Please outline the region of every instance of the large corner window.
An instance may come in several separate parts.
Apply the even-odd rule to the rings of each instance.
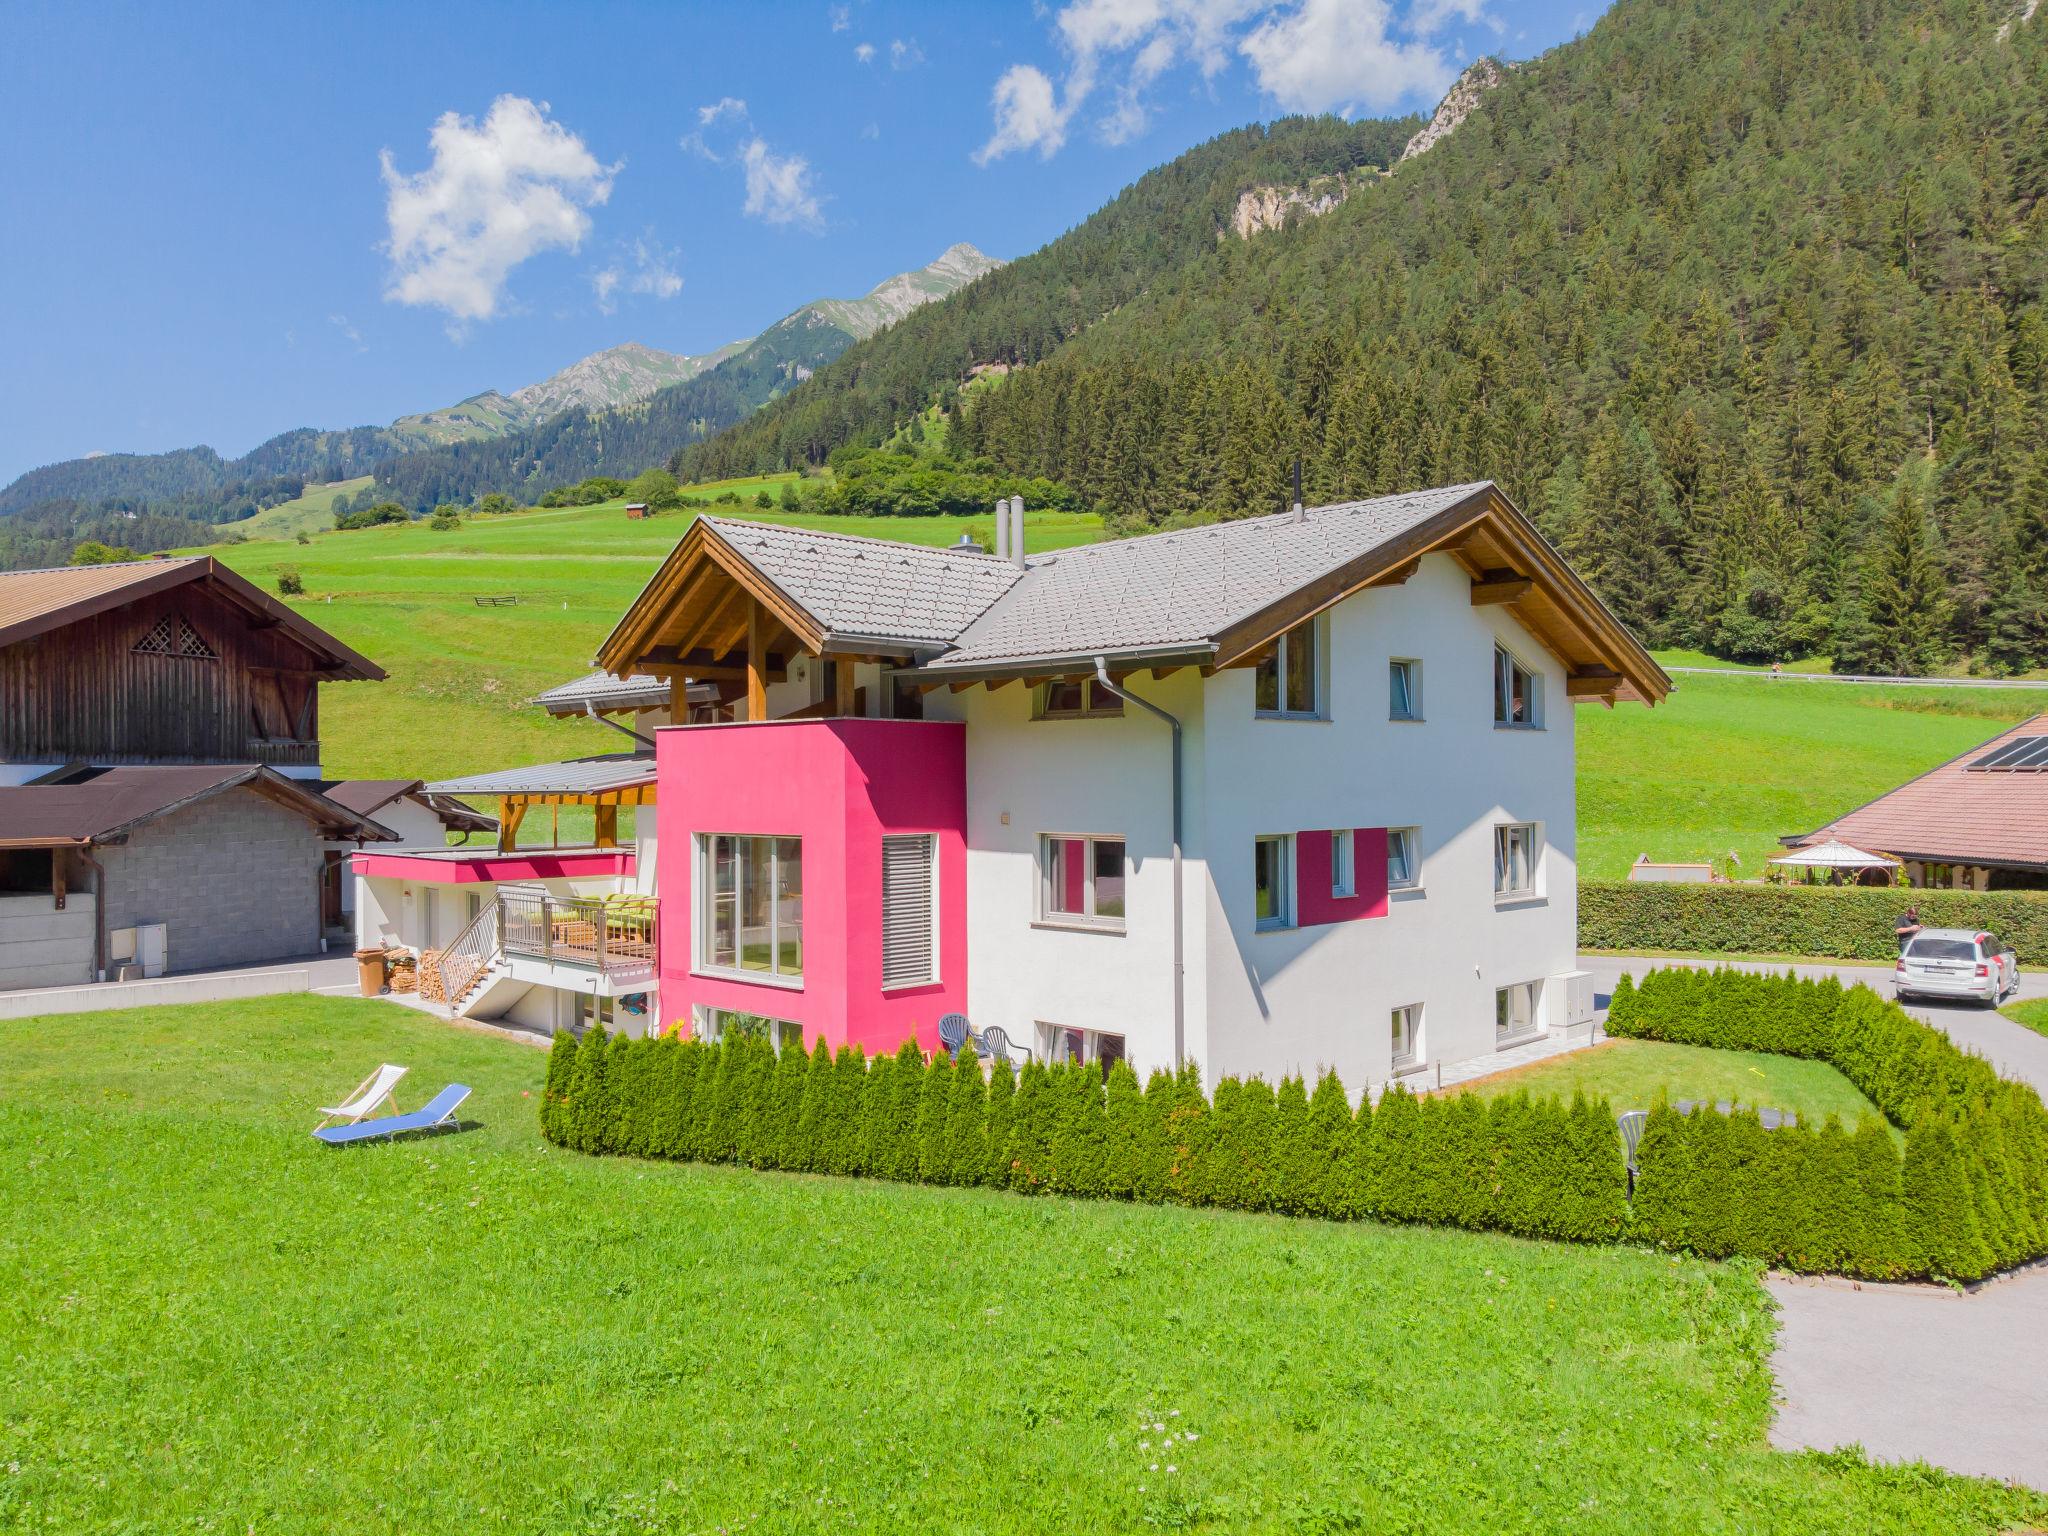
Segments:
[[[1262,930],[1286,928],[1293,924],[1291,839],[1284,836],[1260,836],[1255,842],[1254,881],[1254,909],[1255,927]]]
[[[731,972],[748,978],[790,983],[800,981],[803,973],[803,907],[802,846],[800,838],[700,833],[696,908],[698,913],[696,967]]]
[[[937,980],[936,911],[936,837],[930,834],[887,835],[882,838],[882,985],[887,988],[928,984]]]
[[[1496,645],[1494,652],[1494,722],[1497,727],[1518,728],[1535,728],[1541,726],[1541,696],[1540,677],[1529,670],[1504,647]]]
[[[1123,929],[1126,915],[1125,842],[1119,838],[1049,835],[1041,838],[1041,914],[1044,920],[1058,924],[1095,926],[1113,930]]]
[[[1510,898],[1536,894],[1538,863],[1537,829],[1533,823],[1499,825],[1495,827],[1494,891],[1497,898]]]
[[[1311,619],[1284,633],[1255,668],[1255,710],[1258,715],[1285,718],[1315,718],[1321,714],[1321,686],[1317,620]]]
[[[1102,687],[1093,677],[1073,680],[1057,680],[1044,684],[1038,691],[1035,702],[1035,716],[1040,719],[1117,718],[1125,712],[1123,698]]]

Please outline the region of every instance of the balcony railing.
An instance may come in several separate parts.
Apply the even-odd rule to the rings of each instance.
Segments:
[[[637,896],[575,897],[559,896],[540,890],[509,888],[499,891],[500,939],[503,954],[598,971],[619,981],[653,977],[656,967],[659,915],[657,898]]]

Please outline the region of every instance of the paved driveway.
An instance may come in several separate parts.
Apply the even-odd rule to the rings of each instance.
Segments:
[[[1829,1448],[1858,1443],[1875,1461],[1926,1461],[1956,1472],[1995,1477],[2048,1489],[2048,1266],[2043,1264],[1963,1295],[1935,1286],[1883,1286],[1776,1276],[1767,1282],[1780,1311],[1773,1363],[1780,1406],[1770,1440],[1782,1449]],[[2048,1040],[1987,1009],[1948,1003],[1908,1003],[1909,1010],[1991,1061],[2005,1075],[2031,1082],[2048,1096]],[[1593,973],[1602,1006],[1624,970],[1637,976],[1656,966],[1699,962],[1584,957],[1581,966]],[[1793,967],[1801,976],[1837,975],[1846,985],[1861,981],[1890,996],[1888,967],[1810,965]],[[2048,996],[2048,975],[2024,973],[2019,996]]]

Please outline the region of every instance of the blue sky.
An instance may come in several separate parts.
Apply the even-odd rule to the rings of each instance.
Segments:
[[[9,46],[0,57],[0,199],[12,231],[0,247],[6,346],[0,373],[0,482],[38,464],[97,451],[153,451],[205,442],[231,456],[288,427],[378,423],[494,387],[510,390],[620,341],[694,352],[755,331],[812,297],[851,296],[963,239],[1005,259],[1028,253],[1076,223],[1145,170],[1225,128],[1299,109],[1370,115],[1429,110],[1454,72],[1480,52],[1527,58],[1591,24],[1586,0],[1111,0],[1002,4],[859,0],[742,4],[116,6],[3,0]]]

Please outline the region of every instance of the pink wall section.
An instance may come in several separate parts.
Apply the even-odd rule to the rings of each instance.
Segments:
[[[893,1050],[909,1035],[928,1050],[937,1048],[937,1020],[947,1012],[964,1011],[966,998],[965,727],[957,722],[820,719],[661,728],[657,733],[660,942],[662,1026],[690,1021],[695,1004],[735,1009],[798,1023],[809,1040],[821,1031],[831,1047],[854,1042],[870,1053]],[[803,838],[804,975],[797,987],[692,972],[695,920],[692,909],[697,836],[708,833],[761,834]],[[938,983],[886,991],[881,988],[881,838],[888,833],[936,833],[938,854]]]
[[[353,853],[353,872],[364,876],[401,878],[422,883],[449,883],[498,882],[633,874],[637,858],[632,850],[597,850],[556,854],[538,850],[528,852],[457,859],[444,856],[411,856],[401,853]]]
[[[1387,877],[1388,828],[1361,828],[1353,830],[1354,896],[1340,898],[1332,895],[1332,840],[1330,830],[1298,832],[1295,839],[1297,880],[1296,925],[1306,927],[1387,916],[1389,908]]]

